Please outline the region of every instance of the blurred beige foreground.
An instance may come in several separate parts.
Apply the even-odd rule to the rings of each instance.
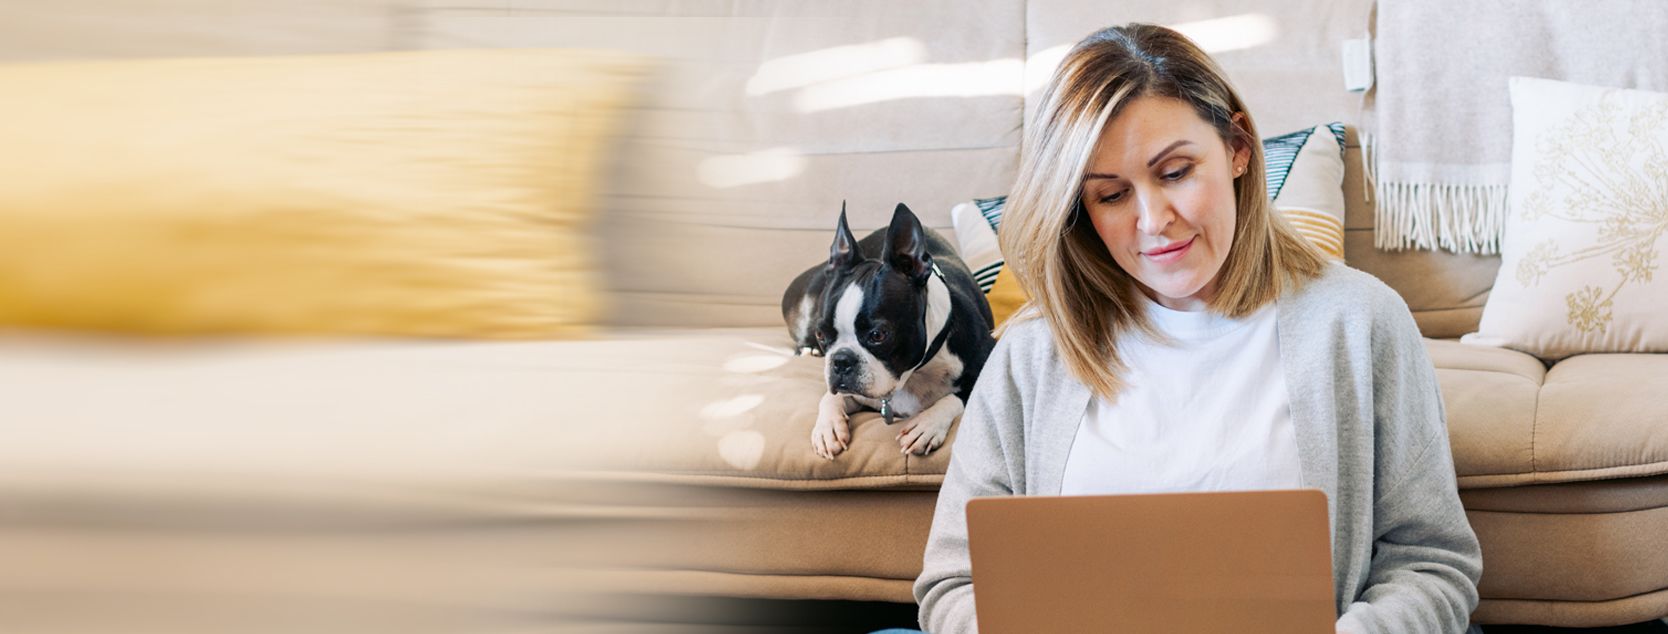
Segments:
[[[0,629],[10,632],[344,632],[701,631],[689,624],[712,620],[700,601],[657,601],[651,593],[669,590],[666,576],[648,580],[638,573],[677,561],[725,562],[746,535],[735,529],[767,498],[687,486],[627,481],[593,472],[635,462],[708,437],[690,424],[690,365],[669,354],[658,368],[587,354],[586,343],[301,343],[89,341],[33,334],[0,338],[0,466]]]

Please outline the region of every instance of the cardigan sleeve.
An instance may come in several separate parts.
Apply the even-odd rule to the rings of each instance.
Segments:
[[[1441,395],[1434,368],[1410,314],[1398,296],[1378,302],[1372,335],[1373,362],[1374,470],[1373,554],[1366,586],[1337,622],[1338,629],[1358,634],[1463,633],[1479,600],[1477,586],[1482,570],[1481,549],[1459,499]]]
[[[940,489],[920,574],[913,586],[913,594],[919,605],[919,621],[924,630],[932,634],[968,634],[977,632],[966,521],[966,503],[974,497],[1011,495],[1023,490],[1022,399],[1015,376],[1014,345],[1025,338],[1019,329],[1010,329],[990,354],[962,414],[944,481]]]

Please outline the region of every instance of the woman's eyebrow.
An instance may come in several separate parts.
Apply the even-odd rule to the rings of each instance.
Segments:
[[[1192,142],[1187,140],[1180,140],[1171,144],[1162,150],[1146,163],[1149,168],[1164,158],[1166,155],[1180,146],[1192,144]],[[1091,172],[1086,174],[1083,179],[1085,181],[1096,179],[1118,179],[1117,174],[1097,173]]]
[[[1180,146],[1192,143],[1186,140],[1180,140],[1171,144],[1161,151],[1146,163],[1149,168],[1159,161],[1170,152]]]

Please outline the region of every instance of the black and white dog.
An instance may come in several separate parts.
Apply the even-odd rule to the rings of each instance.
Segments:
[[[783,298],[783,316],[799,351],[825,357],[826,394],[822,397],[810,444],[817,455],[830,460],[845,450],[850,440],[848,415],[862,407],[878,410],[889,425],[899,418],[906,420],[897,437],[903,452],[924,455],[943,444],[953,422],[958,418],[994,342],[992,313],[972,274],[945,239],[921,225],[914,213],[899,203],[888,228],[856,241],[848,226],[843,205],[828,261],[802,273],[789,287]]]

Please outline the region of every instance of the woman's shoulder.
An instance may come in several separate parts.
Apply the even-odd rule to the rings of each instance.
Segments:
[[[1323,330],[1344,333],[1391,335],[1390,339],[1419,340],[1419,332],[1408,306],[1402,296],[1377,277],[1335,261],[1329,264],[1318,277],[1312,279],[1281,299],[1280,315],[1310,331]]]
[[[1328,264],[1319,276],[1308,280],[1285,298],[1287,302],[1301,308],[1306,314],[1359,318],[1407,313],[1408,307],[1405,301],[1397,292],[1375,276],[1338,262]]]
[[[1002,355],[1008,364],[1017,370],[1034,371],[1047,367],[1058,355],[1056,342],[1049,321],[1032,307],[1028,306],[1010,319],[1014,321],[1004,326],[991,356]]]

